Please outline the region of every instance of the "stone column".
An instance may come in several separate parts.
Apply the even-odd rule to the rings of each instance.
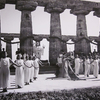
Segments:
[[[29,0],[28,1],[24,0],[18,0],[17,2],[16,9],[20,10],[21,12],[21,23],[20,38],[20,47],[21,51],[22,51],[30,55],[33,55],[33,42],[32,33],[33,35],[32,30],[32,24],[31,11],[34,11],[35,10],[37,5],[38,5],[37,2],[36,2]]]
[[[52,4],[46,6],[45,9],[45,11],[51,14],[50,23],[50,38],[49,43],[50,41],[49,46],[49,61],[51,65],[55,65],[57,61],[57,58],[59,54],[62,49],[61,42],[62,37],[61,34],[61,30],[60,17],[60,13],[64,11],[64,9],[58,7],[54,4],[50,3]]]
[[[0,0],[0,9],[6,8],[5,7],[6,0]],[[0,19],[0,52],[2,48],[1,47],[1,16]]]
[[[65,52],[63,53],[67,53],[67,46],[66,42],[61,42],[62,50]]]
[[[8,41],[6,43],[6,51],[9,57],[12,58],[12,46],[11,42],[13,39],[13,37],[4,37],[4,40]]]
[[[87,35],[87,31],[86,20],[85,15],[89,14],[90,11],[85,8],[84,10],[83,6],[81,6],[77,7],[79,6],[75,7],[74,9],[71,9],[71,14],[73,14],[77,16],[77,26],[76,33],[77,37],[78,38],[75,40],[80,42],[76,42],[75,45],[75,52],[77,53],[82,52],[87,55],[90,51],[90,42],[86,39],[88,38]]]
[[[100,31],[99,34],[98,40],[96,40],[98,44],[97,46],[99,54],[100,54]],[[96,9],[94,13],[94,16],[98,16],[96,17],[100,18],[100,9]],[[99,27],[100,27],[100,26],[99,25]]]

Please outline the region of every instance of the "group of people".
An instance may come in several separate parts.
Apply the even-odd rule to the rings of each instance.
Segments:
[[[100,64],[100,60],[99,55],[95,54],[96,55],[83,56],[79,56],[77,53],[75,56],[71,54],[69,55],[62,53],[60,53],[58,58],[57,59],[57,68],[56,75],[57,77],[61,77],[71,79],[72,76],[74,75],[76,79],[78,78],[77,75],[78,77],[80,73],[83,74],[84,74],[85,78],[89,77],[91,71],[91,74],[93,74],[95,78],[98,78]]]
[[[89,75],[90,73],[94,75],[95,78],[98,78],[99,70],[100,64],[100,60],[98,55],[92,56],[80,57],[77,55],[76,54],[75,63],[75,74],[78,75],[79,75],[81,69],[82,72],[83,70],[83,72],[85,76],[85,77],[89,77]]]
[[[3,88],[3,92],[7,92],[7,87],[9,87],[10,83],[9,85],[10,81],[10,66],[12,66],[12,64],[15,68],[15,82],[16,88],[21,88],[25,86],[23,85],[29,85],[30,82],[32,82],[37,79],[39,71],[39,65],[43,66],[42,65],[42,63],[39,58],[36,57],[36,55],[31,56],[33,55],[23,54],[23,55],[20,53],[18,53],[15,61],[14,62],[8,57],[7,56],[7,52],[2,51],[4,52],[0,53],[3,55],[0,57],[0,88]]]

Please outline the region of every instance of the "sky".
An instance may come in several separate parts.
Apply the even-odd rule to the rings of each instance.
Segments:
[[[5,7],[5,9],[1,9],[0,11],[1,23],[1,33],[20,33],[20,28],[21,16],[21,12],[15,9],[15,6],[13,5],[6,4]],[[50,34],[50,14],[46,12],[44,12],[44,7],[37,7],[35,11],[32,12],[32,22],[33,34]],[[61,24],[61,31],[62,35],[76,35],[76,16],[72,14],[70,14],[70,10],[69,9],[65,9],[67,10],[64,10],[64,12],[60,14]],[[87,15],[86,15],[87,31],[88,36],[99,36],[100,26],[100,19],[98,17],[94,16],[93,15],[93,11],[91,12]],[[41,43],[42,47],[44,44],[45,48],[45,53],[47,53],[43,55],[47,55],[42,59],[48,59],[48,47],[49,49],[48,45],[49,43],[44,39]],[[17,45],[12,45],[12,50],[14,56],[16,50],[19,45],[15,44]],[[69,46],[68,51],[73,51],[74,47],[74,44],[73,46]],[[100,3],[100,0],[84,0],[87,1],[93,1],[97,2],[99,1]],[[5,47],[5,43],[2,42],[2,47],[6,48]],[[18,39],[14,39],[14,41],[18,41]],[[14,57],[13,59],[15,59]]]

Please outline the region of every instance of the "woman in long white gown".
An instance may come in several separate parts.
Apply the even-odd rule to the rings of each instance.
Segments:
[[[31,70],[32,65],[29,59],[29,57],[30,56],[26,55],[26,61],[24,61],[24,79],[25,85],[29,85],[30,80]]]
[[[68,69],[69,63],[70,63],[68,58],[65,56],[64,55],[63,62],[63,78],[67,78],[69,81],[71,79],[68,73]]]
[[[5,51],[2,55],[1,62],[1,79],[0,80],[1,84],[0,88],[1,86],[3,88],[3,92],[7,92],[7,88],[10,84],[10,68],[9,70],[10,64],[10,59],[11,58],[7,57],[7,53]]]
[[[1,87],[1,56],[0,58],[0,89]]]
[[[75,74],[78,75],[79,75],[80,65],[80,57],[79,59],[78,55],[76,55],[75,62]]]
[[[29,56],[29,60],[32,66],[30,69],[30,82],[33,82],[34,72],[34,60],[32,56]]]
[[[23,70],[24,66],[23,61],[21,58],[22,57],[19,53],[19,55],[17,55],[17,60],[15,62],[17,66],[14,67],[16,68],[15,75],[15,83],[16,87],[20,88],[24,87],[24,68]]]
[[[100,63],[98,58],[96,56],[93,63],[94,68],[93,75],[96,77],[94,78],[98,78],[99,70],[99,63]]]
[[[89,77],[90,71],[90,60],[88,56],[87,56],[85,60],[85,77]]]
[[[36,80],[38,76],[39,72],[39,65],[43,66],[42,65],[42,63],[38,57],[35,57],[34,66],[34,80]]]

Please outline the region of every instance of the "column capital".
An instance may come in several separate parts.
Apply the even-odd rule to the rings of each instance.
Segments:
[[[4,39],[8,41],[11,41],[15,38],[13,37],[4,37]]]
[[[70,12],[72,14],[77,15],[81,14],[85,15],[89,14],[91,10],[90,10],[87,8],[85,7],[84,9],[84,6],[80,5],[81,6],[77,6],[71,9]]]
[[[54,2],[47,4],[45,7],[44,11],[45,11],[49,13],[55,12],[60,13],[62,13],[65,9],[66,7],[63,5],[56,2]]]
[[[0,0],[0,9],[6,8],[5,7],[6,0]]]
[[[95,16],[100,17],[100,9],[96,9],[94,13],[92,14]]]
[[[21,11],[25,10],[30,11],[34,11],[38,5],[38,3],[34,1],[28,0],[29,1],[23,0],[18,0],[16,4],[16,9],[20,10]]]

